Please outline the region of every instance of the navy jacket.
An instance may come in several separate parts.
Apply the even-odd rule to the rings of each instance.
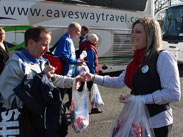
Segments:
[[[26,75],[23,80],[22,83],[15,88],[14,91],[19,98],[23,101],[25,107],[30,111],[31,115],[32,123],[36,133],[37,133],[37,137],[63,137],[63,132],[61,136],[60,130],[61,131],[62,131],[61,127],[63,123],[62,122],[62,118],[65,114],[65,109],[62,102],[61,95],[58,89],[53,85],[51,81],[49,81],[45,73],[43,72],[39,74],[38,74],[33,77],[29,76],[31,75]],[[67,129],[64,131],[66,135],[67,133]]]

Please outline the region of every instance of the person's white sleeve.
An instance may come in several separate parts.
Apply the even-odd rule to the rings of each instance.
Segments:
[[[61,88],[71,88],[73,85],[74,78],[69,77],[55,74],[52,81],[55,86]]]
[[[157,62],[157,70],[160,77],[160,78],[162,89],[156,91],[151,94],[144,95],[146,104],[153,104],[151,103],[160,104],[164,104],[174,102],[176,102],[180,100],[181,93],[180,86],[180,80],[178,68],[177,62],[175,56],[171,53],[166,51],[162,51],[159,56]]]
[[[125,71],[124,71],[117,77],[113,77],[107,76],[109,75],[103,76],[95,75],[95,77],[94,82],[105,87],[112,88],[121,88],[127,85],[124,83]]]

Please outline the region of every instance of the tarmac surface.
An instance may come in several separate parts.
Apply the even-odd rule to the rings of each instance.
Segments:
[[[103,113],[95,114],[90,114],[89,117],[89,125],[83,132],[79,133],[75,133],[70,124],[67,137],[109,137],[109,132],[113,122],[117,116],[118,116],[122,109],[123,105],[124,104],[119,103],[119,96],[122,94],[129,94],[129,90],[130,91],[128,88],[116,89],[104,88],[106,87],[99,86],[99,89],[103,100],[105,104],[104,105],[100,107],[104,112]],[[171,137],[183,137],[183,101],[181,96],[181,100],[177,103],[175,103],[171,104],[171,108],[173,109],[174,121]],[[182,88],[183,66],[180,66],[179,68],[180,72],[181,86]],[[67,111],[67,115],[69,118],[69,114]]]

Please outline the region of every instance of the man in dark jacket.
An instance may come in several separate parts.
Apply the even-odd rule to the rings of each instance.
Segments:
[[[0,77],[0,89],[1,99],[3,103],[2,106],[9,114],[11,109],[16,107],[16,111],[20,111],[19,115],[16,115],[16,119],[19,118],[18,124],[10,125],[7,130],[7,124],[0,126],[4,129],[0,134],[0,136],[5,135],[17,136],[22,137],[65,137],[67,133],[67,124],[64,133],[60,133],[60,129],[58,132],[57,130],[59,126],[61,110],[60,106],[62,102],[58,92],[55,89],[55,87],[51,87],[46,81],[51,81],[49,74],[54,74],[55,72],[53,67],[49,65],[49,61],[42,57],[45,53],[49,51],[49,45],[51,41],[51,32],[47,29],[41,26],[35,26],[28,29],[25,33],[25,48],[15,54],[8,60],[4,69]],[[0,120],[4,120],[3,123],[10,122],[13,120],[3,117],[2,114],[6,112],[0,111]],[[29,81],[24,78],[31,78],[32,77],[34,79]],[[21,129],[23,129],[23,135],[21,131]],[[45,86],[47,90],[46,93]],[[28,127],[30,128],[23,128]]]

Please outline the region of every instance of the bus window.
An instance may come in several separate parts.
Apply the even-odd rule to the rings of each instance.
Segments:
[[[111,0],[112,4],[113,9],[114,8],[125,9],[127,9],[139,11],[144,11],[146,7],[147,0],[128,0],[128,2],[123,0],[124,1],[120,0]]]
[[[76,3],[85,4],[98,6],[102,6],[111,8],[124,9],[138,11],[144,11],[146,7],[147,0],[128,0],[128,2],[124,0],[123,1],[121,0],[47,0],[50,1],[57,1],[71,3]]]
[[[179,5],[181,6],[175,6],[168,8],[168,10],[162,27],[163,35],[163,39],[166,40],[182,40],[183,36],[183,13],[182,15],[183,11],[183,5]]]
[[[179,36],[183,36],[183,14],[181,14],[180,18],[179,31]]]

